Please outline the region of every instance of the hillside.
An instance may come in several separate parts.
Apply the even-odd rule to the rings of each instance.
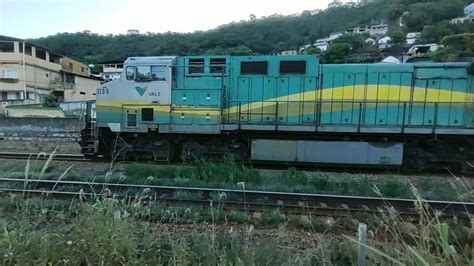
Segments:
[[[117,35],[100,35],[88,32],[76,33],[60,33],[55,35],[32,40],[36,43],[48,47],[57,52],[88,63],[94,63],[107,60],[122,60],[129,56],[162,55],[217,54],[230,54],[235,55],[276,53],[285,50],[295,50],[303,45],[308,44],[333,32],[346,30],[346,28],[384,23],[388,23],[391,37],[402,42],[406,33],[414,31],[422,31],[421,42],[439,42],[444,36],[474,31],[473,25],[457,25],[451,24],[445,21],[463,15],[463,7],[471,0],[377,0],[367,4],[347,4],[316,11],[304,11],[300,14],[290,16],[274,15],[257,19],[252,16],[248,21],[234,22],[220,26],[213,30],[188,33],[156,33]],[[335,60],[333,55],[322,55],[323,61],[340,63],[346,60],[348,54],[357,52],[353,45],[337,45]],[[371,61],[364,59],[376,52],[365,47],[360,47],[367,55],[348,61]],[[399,25],[401,16],[405,25],[402,29]],[[350,42],[356,42],[360,44],[360,40],[346,40]]]

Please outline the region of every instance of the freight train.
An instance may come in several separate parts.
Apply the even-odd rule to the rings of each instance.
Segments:
[[[125,60],[122,78],[104,84],[97,88],[95,107],[89,105],[87,125],[82,132],[82,151],[85,156],[127,159],[143,158],[156,161],[189,161],[197,158],[231,156],[237,160],[291,164],[376,167],[418,170],[448,167],[452,169],[471,170],[474,164],[474,95],[472,63],[365,64],[320,64],[318,57],[307,55],[290,56],[187,56],[131,57]]]

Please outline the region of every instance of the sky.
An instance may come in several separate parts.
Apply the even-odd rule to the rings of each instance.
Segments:
[[[198,30],[208,30],[233,21],[248,20],[251,13],[258,18],[276,13],[284,15],[299,13],[305,10],[324,9],[331,0],[260,0],[172,0],[167,1],[157,0],[0,0],[0,34],[20,38],[37,38],[55,34],[61,32],[77,32],[88,30],[94,33],[105,34],[116,34],[125,33],[130,29],[138,29],[141,33],[152,32],[160,33],[169,31],[178,32],[192,32]]]

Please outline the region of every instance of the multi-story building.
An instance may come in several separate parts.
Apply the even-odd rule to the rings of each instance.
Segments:
[[[90,72],[88,67],[81,63],[53,52],[45,47],[39,46],[21,39],[4,36],[0,36],[0,99],[1,105],[22,104],[31,104],[42,103],[44,98],[50,94],[54,95],[59,102],[91,100],[95,99],[95,94],[96,88],[100,83],[101,79],[90,76]]]
[[[103,70],[101,74],[102,79],[107,82],[108,81],[119,79],[123,70],[123,60],[122,62],[114,61],[105,61],[107,62],[103,62],[99,63],[102,64]]]

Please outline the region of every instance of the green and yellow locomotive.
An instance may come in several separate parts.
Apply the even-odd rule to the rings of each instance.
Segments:
[[[95,105],[96,121],[89,121],[82,135],[83,153],[88,156],[97,156],[129,158],[144,157],[155,161],[189,160],[193,158],[214,157],[230,154],[241,160],[301,163],[315,165],[339,165],[397,167],[416,169],[440,167],[472,168],[474,161],[474,125],[472,63],[410,64],[358,64],[324,65],[314,56],[198,56],[176,57],[132,57],[125,60],[122,78],[104,84],[97,89],[97,99]]]

